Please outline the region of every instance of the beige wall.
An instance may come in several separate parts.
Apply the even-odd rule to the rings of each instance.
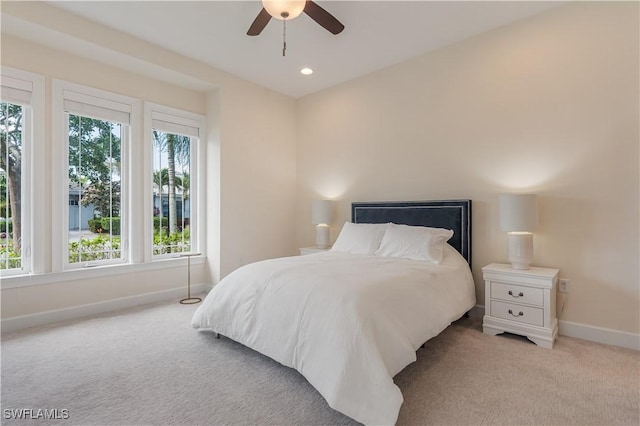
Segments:
[[[212,161],[219,161],[220,177],[221,189],[217,206],[212,200],[209,225],[218,227],[216,216],[220,215],[220,233],[208,232],[212,239],[207,243],[219,246],[219,268],[213,268],[220,273],[214,276],[214,281],[244,264],[267,258],[295,255],[295,198],[296,184],[295,103],[291,100],[266,89],[234,85],[210,94],[208,98],[211,110],[219,109],[220,126],[216,131],[221,142],[218,151],[211,153]],[[209,188],[216,188],[215,182],[209,181]],[[214,189],[208,192],[212,197]]]
[[[192,282],[212,284],[242,263],[295,253],[294,205],[295,201],[295,102],[291,99],[197,62],[63,12],[44,3],[3,4],[3,18],[14,18],[29,25],[29,31],[19,37],[2,32],[2,64],[43,75],[46,79],[46,123],[45,127],[46,175],[51,175],[51,118],[50,99],[52,79],[60,79],[122,94],[139,99],[207,115],[206,160],[206,237],[207,263],[193,265]],[[55,283],[1,290],[3,319],[111,300],[153,292],[184,287],[186,278],[184,266],[182,262],[160,270],[136,270],[97,279],[63,280],[58,276]],[[64,38],[82,40],[79,54],[70,54],[51,46],[52,41]],[[49,233],[40,237],[38,250],[52,251]],[[51,39],[40,42],[29,39],[41,33],[51,35]],[[87,59],[97,51],[105,54],[100,60]],[[47,255],[45,270],[51,270],[51,255]]]
[[[310,245],[315,240],[309,218],[311,200],[317,197],[338,199],[331,233],[334,240],[343,222],[348,220],[351,201],[472,198],[473,202],[473,267],[479,305],[485,304],[481,267],[492,262],[506,262],[506,235],[498,229],[497,195],[502,192],[534,192],[539,194],[541,224],[534,238],[535,265],[561,268],[561,276],[571,279],[571,289],[561,320],[634,333],[640,332],[639,259],[639,86],[638,3],[581,3],[571,4],[442,49],[297,101],[298,167],[297,245]]]

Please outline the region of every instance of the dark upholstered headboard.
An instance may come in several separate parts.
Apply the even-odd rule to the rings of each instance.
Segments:
[[[424,226],[454,230],[454,234],[448,243],[461,253],[471,266],[471,200],[442,200],[437,201],[387,202],[352,202],[352,223],[392,223],[416,226]]]

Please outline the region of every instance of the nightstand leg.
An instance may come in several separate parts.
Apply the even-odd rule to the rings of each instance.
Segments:
[[[483,325],[483,333],[486,334],[494,336],[504,333],[504,330],[502,330],[487,326],[488,325]]]
[[[548,349],[553,349],[553,343],[555,342],[546,339],[542,339],[534,337],[526,336],[528,340],[529,340],[534,343],[538,346]]]

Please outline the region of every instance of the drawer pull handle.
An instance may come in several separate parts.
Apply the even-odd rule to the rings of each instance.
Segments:
[[[518,315],[515,315],[511,309],[510,310],[509,308],[508,313],[515,317],[520,317],[524,315],[525,314],[521,311],[519,311]]]
[[[509,289],[508,294],[511,296],[515,298],[523,297],[524,295],[524,293],[520,291],[518,295],[514,295],[512,291],[510,290]]]

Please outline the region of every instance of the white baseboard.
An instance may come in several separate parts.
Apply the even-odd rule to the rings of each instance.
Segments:
[[[185,287],[176,288],[115,299],[54,310],[3,319],[1,321],[1,332],[5,333],[31,327],[49,324],[57,322],[94,316],[100,314],[120,309],[174,299],[178,300],[182,298],[186,297]],[[191,294],[196,295],[205,293],[210,290],[211,284],[197,284],[191,286]]]
[[[585,340],[597,343],[605,344],[640,351],[640,334],[626,332],[568,321],[563,320],[559,320],[559,335]],[[469,312],[470,317],[481,318],[484,316],[484,305],[475,305]]]
[[[640,351],[640,335],[632,333],[572,322],[561,320],[559,322],[559,334],[564,336],[576,338],[604,344]]]

